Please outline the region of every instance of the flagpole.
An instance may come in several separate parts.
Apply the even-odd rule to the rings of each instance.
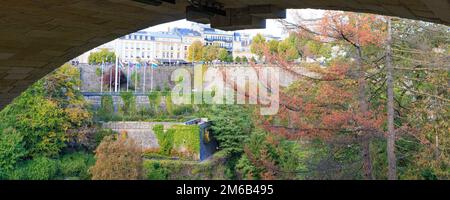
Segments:
[[[151,66],[151,90],[153,93],[153,65],[152,67],[153,63]]]
[[[110,68],[110,75],[109,82],[110,94],[112,91],[112,65]]]
[[[139,62],[138,65],[135,66],[135,94],[137,91],[137,83],[138,81],[137,82],[138,75],[138,71],[137,70],[139,69],[137,69],[140,64]]]
[[[147,62],[144,62],[144,67],[143,82],[143,92],[145,95],[145,90],[146,76],[146,72]]]
[[[103,75],[104,71],[103,73],[104,69],[104,61],[102,61],[101,70],[101,78],[100,76],[101,80],[101,86],[100,90],[102,90],[99,92],[103,93]]]
[[[119,69],[118,74],[118,90],[120,93],[121,78],[119,77],[121,77],[120,62],[121,61],[117,62],[119,63],[118,71]]]
[[[130,75],[129,77],[130,69],[129,71],[130,65],[129,61],[127,67],[127,93],[129,90],[129,79]]]
[[[117,94],[118,90],[118,56],[116,56],[115,65],[115,91]]]

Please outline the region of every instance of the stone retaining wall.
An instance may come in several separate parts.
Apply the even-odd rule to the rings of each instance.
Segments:
[[[138,110],[140,110],[144,108],[149,108],[150,106],[150,102],[148,96],[135,96],[136,100],[136,106]],[[85,99],[92,107],[95,111],[101,107],[101,96],[84,96]],[[123,99],[119,96],[112,96],[114,109],[115,112],[118,112],[119,108],[124,105],[123,104]],[[161,97],[161,104],[160,106],[165,104],[165,97]]]
[[[167,122],[107,122],[101,126],[106,129],[111,129],[117,132],[126,132],[128,136],[134,140],[143,150],[159,148],[158,140],[157,137],[153,131],[153,127],[158,124],[162,124],[166,130],[167,129],[174,125],[179,124],[183,124],[185,123]]]

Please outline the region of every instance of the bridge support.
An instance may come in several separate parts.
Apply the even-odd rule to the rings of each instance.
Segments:
[[[226,14],[225,16],[219,15],[213,15],[212,14],[195,7],[189,6],[186,9],[186,16],[187,20],[207,24],[211,24],[212,27],[224,30],[251,29],[258,29],[265,28],[265,19],[278,19],[286,17],[286,11],[273,5],[258,5],[256,6],[250,6],[243,8],[229,8],[225,10]]]

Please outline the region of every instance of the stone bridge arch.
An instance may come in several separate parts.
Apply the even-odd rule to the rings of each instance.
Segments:
[[[446,0],[216,0],[221,15],[212,16],[210,12],[217,13],[216,9],[206,13],[193,6],[186,0],[2,0],[0,4],[0,110],[33,83],[64,63],[86,51],[119,37],[154,25],[186,18],[193,21],[211,23],[212,27],[228,30],[263,27],[265,18],[279,18],[285,16],[284,8],[309,8],[363,12],[396,16],[445,24],[450,24],[450,2]]]

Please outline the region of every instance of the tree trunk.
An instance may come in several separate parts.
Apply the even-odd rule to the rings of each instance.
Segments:
[[[371,158],[370,147],[370,141],[371,141],[369,137],[365,137],[363,141],[362,142],[362,150],[364,177],[367,180],[375,179],[373,172],[372,162]]]
[[[436,133],[435,140],[435,158],[438,160],[440,156],[439,145],[439,139],[437,131],[434,132]]]
[[[391,45],[392,41],[391,24],[391,18],[389,17],[387,18],[388,30],[386,51],[386,68],[387,90],[387,118],[388,122],[387,126],[388,130],[387,139],[387,146],[388,168],[388,180],[397,180],[396,167],[395,142],[395,138],[394,115],[394,106],[393,77],[392,54]]]
[[[366,91],[367,85],[365,78],[365,72],[364,68],[362,64],[362,52],[359,46],[357,49],[357,54],[356,59],[358,71],[358,81],[359,89],[358,93],[359,109],[360,112],[365,119],[367,117],[368,109],[368,103]],[[363,168],[364,170],[364,178],[368,180],[375,179],[373,174],[373,170],[371,158],[370,149],[371,136],[364,132],[363,132],[361,137],[363,138],[361,145],[362,147]]]

